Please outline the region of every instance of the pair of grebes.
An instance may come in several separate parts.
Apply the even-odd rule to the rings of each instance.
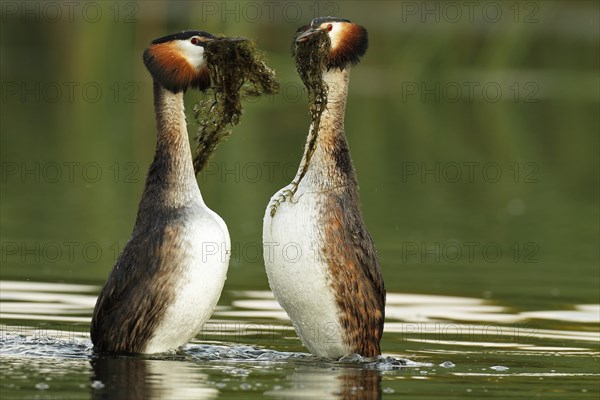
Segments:
[[[230,238],[225,222],[204,204],[195,176],[184,111],[183,94],[187,88],[206,89],[210,83],[203,46],[216,38],[203,31],[188,31],[154,40],[144,54],[144,62],[154,80],[154,103],[158,133],[156,153],[149,169],[132,236],[120,255],[97,300],[91,325],[91,339],[98,353],[159,353],[177,349],[192,339],[210,317],[221,295],[229,263]],[[298,259],[290,260],[276,252],[264,258],[270,286],[277,300],[289,316],[299,337],[313,355],[336,359],[353,353],[368,357],[379,356],[384,321],[385,289],[373,242],[362,220],[356,177],[344,131],[344,118],[350,68],[365,54],[368,43],[367,32],[363,27],[340,18],[322,16],[296,32],[293,45],[299,48],[317,35],[328,35],[330,45],[322,77],[328,89],[319,124],[311,124],[305,149],[298,173],[292,183],[275,194],[266,209],[263,225],[263,243],[296,243],[304,250]],[[203,252],[205,243],[221,244],[225,250],[213,255]]]

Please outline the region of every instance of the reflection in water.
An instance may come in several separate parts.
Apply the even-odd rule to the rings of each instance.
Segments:
[[[217,389],[207,387],[205,383],[207,379],[206,375],[198,372],[194,364],[181,360],[149,359],[136,356],[101,356],[93,358],[90,362],[94,372],[91,377],[92,395],[94,399],[213,399],[219,394]]]
[[[600,304],[583,304],[574,306],[575,310],[555,310],[541,311],[523,312],[519,314],[525,318],[539,319],[558,320],[563,321],[589,323],[600,323]]]
[[[96,300],[96,295],[92,294],[98,290],[97,286],[58,283],[6,281],[0,281],[0,318],[5,319],[19,320],[58,321],[73,323],[89,323],[89,316]]]
[[[473,374],[500,376],[497,370],[489,371],[490,365],[505,365],[512,368],[502,376],[532,377],[536,379],[556,376],[583,380],[577,384],[586,386],[586,379],[597,378],[597,374],[588,376],[597,366],[589,361],[597,359],[598,330],[590,324],[598,321],[598,304],[572,304],[556,309],[525,311],[481,298],[388,293],[385,354],[392,357],[383,357],[375,362],[350,357],[336,362],[316,358],[307,353],[293,333],[289,321],[269,291],[229,291],[230,302],[222,306],[200,335],[178,355],[103,357],[94,356],[88,332],[88,322],[98,288],[94,286],[2,281],[0,285],[0,351],[3,362],[0,366],[2,398],[29,388],[35,394],[44,389],[46,395],[67,398],[66,391],[91,393],[92,398],[167,399],[214,398],[222,394],[238,394],[240,398],[255,398],[264,394],[274,398],[355,399],[377,399],[394,388],[387,379],[382,389],[382,374],[390,374],[406,383],[430,379],[435,386],[447,381],[441,376]],[[510,360],[534,360],[541,356],[539,366],[520,370]],[[396,359],[400,357],[420,357],[419,363]],[[544,361],[549,353],[553,355],[551,369]],[[543,320],[552,320],[548,325],[542,325]],[[575,361],[583,366],[573,368]],[[445,366],[450,359],[452,367]]]
[[[453,320],[458,321],[470,321],[480,323],[513,323],[531,319],[544,319],[561,320],[585,323],[600,323],[600,304],[572,305],[576,309],[571,311],[551,310],[544,310],[529,312],[516,312],[506,307],[481,298],[452,296],[398,293],[388,292],[386,298],[386,328],[389,320],[416,322],[429,322]],[[232,301],[233,310],[216,310],[215,315],[226,317],[255,317],[289,320],[286,314],[281,308],[270,291],[234,291],[236,299]]]
[[[587,324],[600,322],[600,304],[572,304],[570,310],[552,310],[518,311],[482,298],[413,294],[387,293],[385,333],[394,334],[402,341],[427,343],[432,342],[445,345],[527,349],[535,349],[537,345],[540,350],[555,346],[555,343],[532,343],[540,339],[570,340],[580,343],[598,341],[598,332],[585,329],[540,329],[536,320],[566,321]],[[52,328],[26,329],[22,324],[0,325],[0,333],[4,338],[11,334],[21,335],[25,338],[45,338],[46,343],[56,339],[74,342],[88,339],[89,316],[95,302],[97,286],[38,282],[0,281],[0,318],[11,320],[27,320],[28,324],[40,327],[53,320]],[[252,345],[271,347],[275,338],[294,336],[287,316],[276,301],[271,291],[232,291],[233,299],[230,306],[223,306],[215,312],[210,322],[206,324],[198,338],[201,342],[212,341],[246,341],[251,335]],[[21,340],[5,342],[2,351],[11,353],[55,351],[46,347],[22,346]],[[255,323],[257,319],[272,320],[268,323]],[[570,348],[585,350],[578,345]]]
[[[94,372],[91,378],[93,399],[112,399],[116,398],[139,399],[157,398],[162,399],[207,399],[216,397],[220,391],[211,386],[249,390],[253,385],[246,379],[256,367],[266,370],[273,370],[274,362],[289,363],[295,367],[289,369],[284,382],[273,385],[263,394],[280,398],[346,399],[380,399],[382,391],[381,386],[381,370],[400,369],[401,364],[398,360],[383,359],[374,363],[340,362],[332,362],[317,358],[305,353],[287,353],[254,349],[247,346],[232,347],[203,345],[190,347],[184,352],[193,357],[194,363],[180,357],[169,359],[161,359],[136,356],[110,356],[94,357],[90,362]],[[215,371],[212,378],[220,382],[216,384],[199,370],[208,366],[207,361],[227,361],[232,364],[218,366],[221,376]],[[262,392],[263,388],[258,385],[254,388]]]
[[[361,400],[381,399],[382,395],[381,382],[381,372],[375,369],[333,368],[328,369],[326,373],[322,369],[311,367],[298,368],[286,378],[292,385],[288,388],[268,391],[264,393],[267,396],[272,396],[280,398],[299,398]]]
[[[339,398],[344,399],[381,399],[381,376],[379,371],[368,369],[353,369],[355,370],[345,371],[340,377],[342,392]]]
[[[94,372],[91,378],[93,388],[92,393],[94,399],[107,399],[120,398],[139,399],[150,398],[151,387],[146,384],[147,372],[147,361],[142,359],[131,357],[118,357],[114,358],[106,357],[100,357],[90,361]]]

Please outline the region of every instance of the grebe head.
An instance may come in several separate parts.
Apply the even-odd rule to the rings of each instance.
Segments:
[[[311,24],[298,29],[293,45],[297,46],[301,46],[317,35],[327,35],[331,44],[327,66],[328,69],[335,68],[343,69],[350,65],[355,65],[366,52],[368,47],[368,34],[365,28],[348,20],[335,17],[320,17],[312,20]]]
[[[175,93],[191,88],[206,89],[210,86],[210,75],[206,60],[206,45],[215,40],[231,40],[236,41],[241,40],[218,37],[203,31],[184,31],[179,33],[162,37],[152,41],[151,45],[145,50],[143,57],[144,63],[154,79],[163,87]]]

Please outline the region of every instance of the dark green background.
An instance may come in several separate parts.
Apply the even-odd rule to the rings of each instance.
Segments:
[[[309,121],[305,97],[289,53],[291,33],[318,13],[340,15],[365,25],[370,33],[370,50],[352,74],[346,128],[360,182],[364,216],[379,249],[387,286],[391,291],[492,296],[527,309],[546,303],[594,302],[598,300],[598,85],[598,5],[594,2],[484,2],[472,8],[441,3],[395,2],[305,2],[275,3],[165,2],[84,3],[71,9],[56,4],[3,2],[2,48],[2,278],[101,283],[130,233],[147,168],[153,156],[155,137],[150,77],[140,60],[143,49],[155,37],[188,28],[255,38],[282,82],[282,94],[246,103],[242,122],[199,179],[206,203],[223,217],[230,229],[234,252],[226,289],[268,288],[260,255],[262,215],[271,194],[291,180],[300,157]],[[201,95],[193,90],[185,95],[188,111]],[[439,259],[427,251],[438,248],[442,252]],[[500,246],[503,252],[496,263],[494,252]],[[190,136],[197,131],[190,123]]]

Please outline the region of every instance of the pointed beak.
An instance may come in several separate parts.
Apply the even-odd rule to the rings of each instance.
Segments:
[[[296,43],[299,43],[303,42],[307,40],[314,35],[319,33],[322,32],[318,29],[313,28],[309,28],[309,29],[299,35],[296,39]]]

